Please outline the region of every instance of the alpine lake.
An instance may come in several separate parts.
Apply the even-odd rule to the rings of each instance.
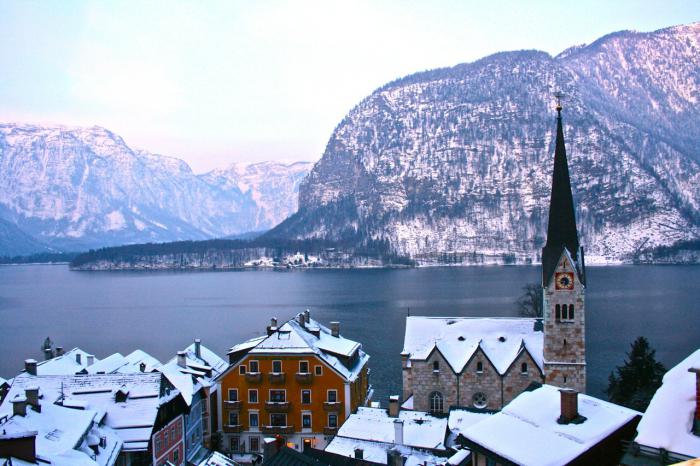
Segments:
[[[389,395],[401,393],[401,353],[406,315],[449,316],[518,316],[517,301],[524,285],[540,280],[540,267],[519,266],[449,267],[395,269],[313,269],[242,271],[74,272],[66,265],[0,266],[0,377],[11,378],[23,369],[24,358],[42,359],[40,348],[46,336],[67,350],[77,346],[102,358],[118,351],[125,355],[140,348],[165,362],[197,338],[225,358],[228,347],[263,333],[272,316],[284,321],[309,308],[311,317],[326,325],[331,321],[341,321],[341,334],[361,343],[370,356],[370,381],[375,389],[375,399],[385,403]],[[644,335],[656,351],[656,357],[669,369],[700,346],[700,266],[591,266],[587,268],[586,327],[588,393],[603,398],[609,373],[624,361],[632,340]]]

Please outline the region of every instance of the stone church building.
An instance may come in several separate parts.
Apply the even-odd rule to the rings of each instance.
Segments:
[[[476,408],[499,409],[518,395],[534,381],[586,392],[585,329],[585,291],[586,283],[583,250],[579,244],[562,125],[561,108],[558,104],[556,143],[546,245],[542,251],[543,319],[527,318],[407,317],[402,362],[404,407],[412,409],[446,414],[450,406],[472,406]]]

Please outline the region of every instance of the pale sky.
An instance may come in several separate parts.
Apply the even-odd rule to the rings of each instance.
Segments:
[[[650,31],[677,24],[700,21],[700,0],[509,1],[310,1],[92,1],[0,1],[0,120],[87,126],[100,125],[122,136],[129,145],[186,160],[197,174],[238,161],[319,159],[332,130],[352,107],[378,87],[393,79],[419,71],[469,62],[498,51],[538,48],[554,55],[573,45],[591,42],[608,33],[624,29]]]

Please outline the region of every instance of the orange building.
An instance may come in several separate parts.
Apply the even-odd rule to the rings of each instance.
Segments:
[[[263,437],[281,436],[289,446],[301,451],[305,444],[318,448],[323,448],[347,417],[359,407],[367,404],[371,395],[368,379],[369,371],[367,364],[369,357],[362,349],[361,344],[340,336],[340,323],[332,322],[329,329],[312,320],[308,310],[279,327],[273,317],[266,336],[258,337],[235,346],[228,352],[230,367],[217,379],[219,412],[218,429],[222,437],[221,449],[231,452],[262,452]]]

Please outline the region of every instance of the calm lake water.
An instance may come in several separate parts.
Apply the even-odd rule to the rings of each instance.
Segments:
[[[221,272],[72,272],[64,265],[30,265],[26,266],[0,266],[0,376],[10,378],[23,368],[24,358],[41,358],[39,347],[47,336],[68,349],[78,346],[100,358],[118,351],[125,355],[138,347],[165,361],[196,338],[224,357],[229,346],[263,333],[272,315],[283,321],[308,308],[313,318],[325,323],[339,319],[343,335],[361,342],[370,355],[371,381],[376,390],[376,399],[386,400],[387,395],[401,392],[400,356],[407,310],[413,315],[452,316],[517,316],[515,302],[525,283],[538,281],[539,267],[489,267],[398,269],[259,271]],[[610,371],[622,362],[631,342],[639,335],[646,336],[657,351],[657,358],[669,368],[700,346],[700,266],[623,266],[588,268],[587,325],[588,393],[601,397]]]

